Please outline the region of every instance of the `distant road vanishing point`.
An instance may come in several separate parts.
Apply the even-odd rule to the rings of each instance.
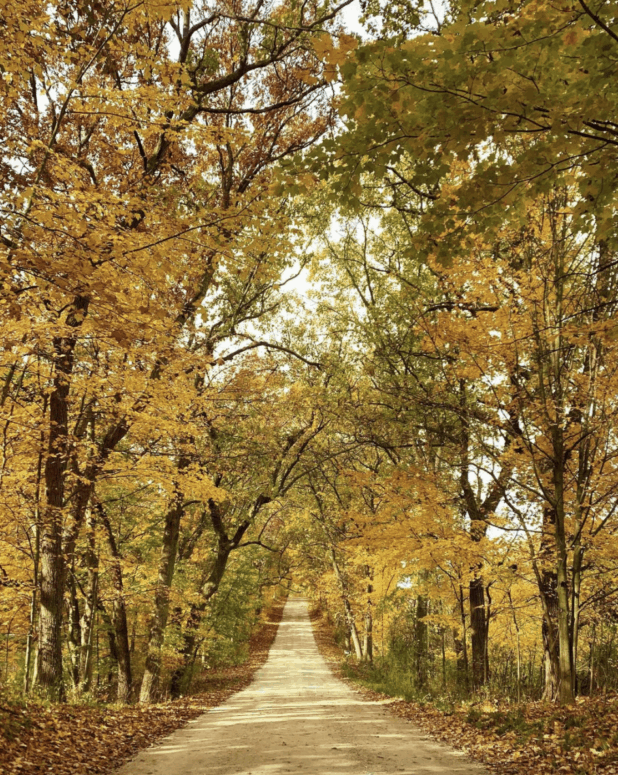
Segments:
[[[258,672],[252,685],[137,756],[118,771],[118,775],[281,775],[288,773],[307,775],[481,775],[487,772],[479,765],[466,761],[462,755],[445,745],[432,741],[407,721],[393,716],[380,704],[364,700],[349,687],[333,676],[315,645],[306,600],[289,598],[276,638],[266,663]]]

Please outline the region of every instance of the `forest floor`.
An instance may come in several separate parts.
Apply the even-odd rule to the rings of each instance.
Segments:
[[[76,704],[70,703],[50,705],[32,700],[21,704],[0,695],[0,774],[8,775],[105,775],[113,771],[141,750],[174,731],[249,685],[256,671],[266,660],[280,623],[285,600],[270,609],[249,640],[247,661],[243,665],[212,669],[200,680],[199,691],[188,697],[151,706],[131,705]]]
[[[618,695],[597,698],[579,698],[575,706],[567,708],[544,702],[530,702],[500,706],[482,702],[453,704],[445,712],[428,702],[423,704],[394,697],[387,707],[396,715],[408,719],[434,739],[446,742],[480,763],[497,775],[618,775]],[[344,654],[335,642],[332,627],[314,610],[311,617],[318,648],[337,676],[361,693],[366,699],[385,700],[389,695],[369,689],[367,671],[346,662]]]

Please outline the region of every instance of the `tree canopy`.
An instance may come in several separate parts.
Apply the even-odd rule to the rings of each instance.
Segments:
[[[419,696],[443,693],[573,701],[576,695],[616,688],[618,476],[618,239],[616,201],[618,6],[612,2],[480,2],[363,4],[365,37],[345,29],[345,3],[235,0],[109,3],[56,0],[49,3],[7,1],[0,29],[1,156],[0,529],[0,606],[7,687],[57,700],[87,695],[126,703],[188,693],[195,675],[211,662],[239,659],[260,610],[276,593],[302,589],[328,612],[351,659],[406,675]]]

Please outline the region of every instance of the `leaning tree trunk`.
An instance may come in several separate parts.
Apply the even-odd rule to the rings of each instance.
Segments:
[[[359,662],[363,660],[363,652],[355,621],[354,615],[352,611],[348,597],[345,583],[335,556],[334,548],[331,547],[330,553],[334,571],[339,583],[345,614],[346,621],[348,626],[356,657]]]
[[[271,500],[268,496],[259,495],[255,501],[249,518],[244,520],[236,529],[233,536],[229,538],[224,525],[224,514],[219,504],[211,498],[208,502],[208,511],[213,529],[217,537],[217,553],[214,563],[200,588],[200,601],[192,605],[186,624],[180,651],[182,662],[172,675],[170,690],[172,697],[177,699],[188,684],[198,644],[199,626],[210,601],[218,591],[226,570],[231,552],[239,547],[245,534],[261,508]]]
[[[217,592],[224,574],[232,547],[230,542],[221,542],[219,546],[214,566],[200,590],[200,601],[192,605],[187,620],[180,650],[182,661],[181,665],[175,670],[172,676],[170,688],[172,698],[176,699],[180,696],[189,679],[197,642],[202,617],[207,608],[210,601]]]
[[[142,680],[139,699],[141,703],[149,703],[154,700],[160,676],[161,664],[161,652],[169,611],[169,599],[174,571],[182,508],[179,504],[167,512],[154,603],[154,607],[151,619],[144,674]]]
[[[177,488],[174,500],[166,515],[154,602],[153,610],[151,619],[144,674],[142,680],[139,699],[141,703],[149,703],[153,701],[157,692],[161,668],[161,653],[169,612],[169,600],[174,572],[179,536],[180,524],[184,509],[183,505],[184,497],[182,492]],[[179,463],[178,470],[186,468],[189,462],[184,456]]]
[[[171,681],[171,696],[176,699],[188,684],[197,649],[199,645],[198,638],[201,621],[210,601],[218,591],[227,567],[228,560],[231,552],[239,547],[245,534],[261,509],[271,501],[271,496],[260,494],[255,500],[248,517],[236,529],[231,539],[227,534],[224,522],[224,513],[218,503],[211,498],[208,502],[208,511],[213,529],[217,537],[217,553],[214,563],[200,589],[200,601],[192,606],[187,621],[180,650],[181,664],[173,673]],[[218,487],[221,478],[214,480]]]

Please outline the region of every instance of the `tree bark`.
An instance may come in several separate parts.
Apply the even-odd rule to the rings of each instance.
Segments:
[[[482,578],[475,578],[470,581],[469,590],[472,658],[472,682],[475,689],[482,687],[486,681],[487,622],[486,624],[485,588]]]
[[[467,627],[464,600],[464,591],[461,585],[459,587],[458,607],[462,625],[461,634],[455,628],[453,632],[455,649],[457,656],[457,673],[461,680],[461,684],[467,689],[469,688],[469,665],[467,639]]]
[[[414,627],[414,655],[416,679],[417,688],[423,689],[427,686],[428,672],[428,628],[425,618],[428,614],[428,598],[424,595],[418,595],[416,605],[416,613]]]
[[[28,694],[30,690],[31,678],[32,652],[33,647],[38,599],[40,550],[40,495],[42,480],[45,432],[43,426],[40,437],[40,445],[37,464],[35,499],[34,542],[33,565],[33,585],[30,608],[28,633],[26,643],[24,674],[24,693]],[[45,395],[43,401],[43,418],[47,412],[47,396]]]
[[[371,582],[371,569],[367,565],[366,572],[370,579],[367,585],[367,602],[365,614],[363,645],[363,660],[369,663],[373,663],[373,621],[372,602],[371,595],[373,591],[373,586]]]
[[[115,647],[118,670],[117,675],[118,679],[117,698],[119,702],[126,703],[130,702],[132,687],[132,674],[128,624],[125,601],[121,557],[109,518],[102,504],[97,502],[96,510],[106,531],[112,560],[110,572],[114,594],[111,620],[115,635]]]
[[[166,515],[153,612],[151,618],[144,674],[142,680],[139,699],[141,703],[151,703],[155,698],[160,677],[161,665],[161,652],[169,611],[169,599],[174,572],[179,534],[180,521],[184,512],[182,504],[182,495],[178,492],[175,501]]]
[[[202,617],[210,601],[218,590],[226,569],[232,547],[228,542],[220,542],[214,565],[200,591],[201,598],[199,602],[192,605],[186,622],[182,645],[180,652],[182,659],[182,664],[173,672],[170,688],[172,698],[177,698],[181,695],[189,675],[198,636],[198,632]]]
[[[68,645],[70,677],[74,691],[78,690],[80,678],[80,658],[81,636],[81,612],[79,599],[77,593],[77,587],[75,579],[75,571],[72,567],[68,573],[67,584],[69,596],[68,605],[69,610],[68,633],[67,641]]]
[[[365,617],[365,625],[363,643],[363,660],[369,663],[373,663],[373,626],[372,607],[371,600],[369,600],[367,606]],[[369,589],[371,592],[371,584]]]
[[[44,471],[46,501],[41,517],[41,544],[40,607],[37,683],[39,690],[51,700],[62,700],[65,695],[62,670],[62,633],[64,578],[64,566],[62,550],[62,531],[65,485],[70,447],[68,423],[69,396],[77,334],[73,333],[66,336],[56,336],[53,341],[55,356],[55,372],[49,400],[49,419],[48,452]],[[88,309],[89,299],[84,296],[77,296],[66,320],[66,325],[74,329],[79,327]]]
[[[95,521],[91,511],[88,518],[89,533],[88,538],[88,548],[86,552],[85,559],[88,570],[88,579],[87,592],[81,622],[81,642],[79,666],[80,679],[79,686],[79,694],[89,693],[92,687],[93,665],[93,647],[98,595],[98,583],[99,579],[98,566],[98,557],[96,552],[95,535]]]

